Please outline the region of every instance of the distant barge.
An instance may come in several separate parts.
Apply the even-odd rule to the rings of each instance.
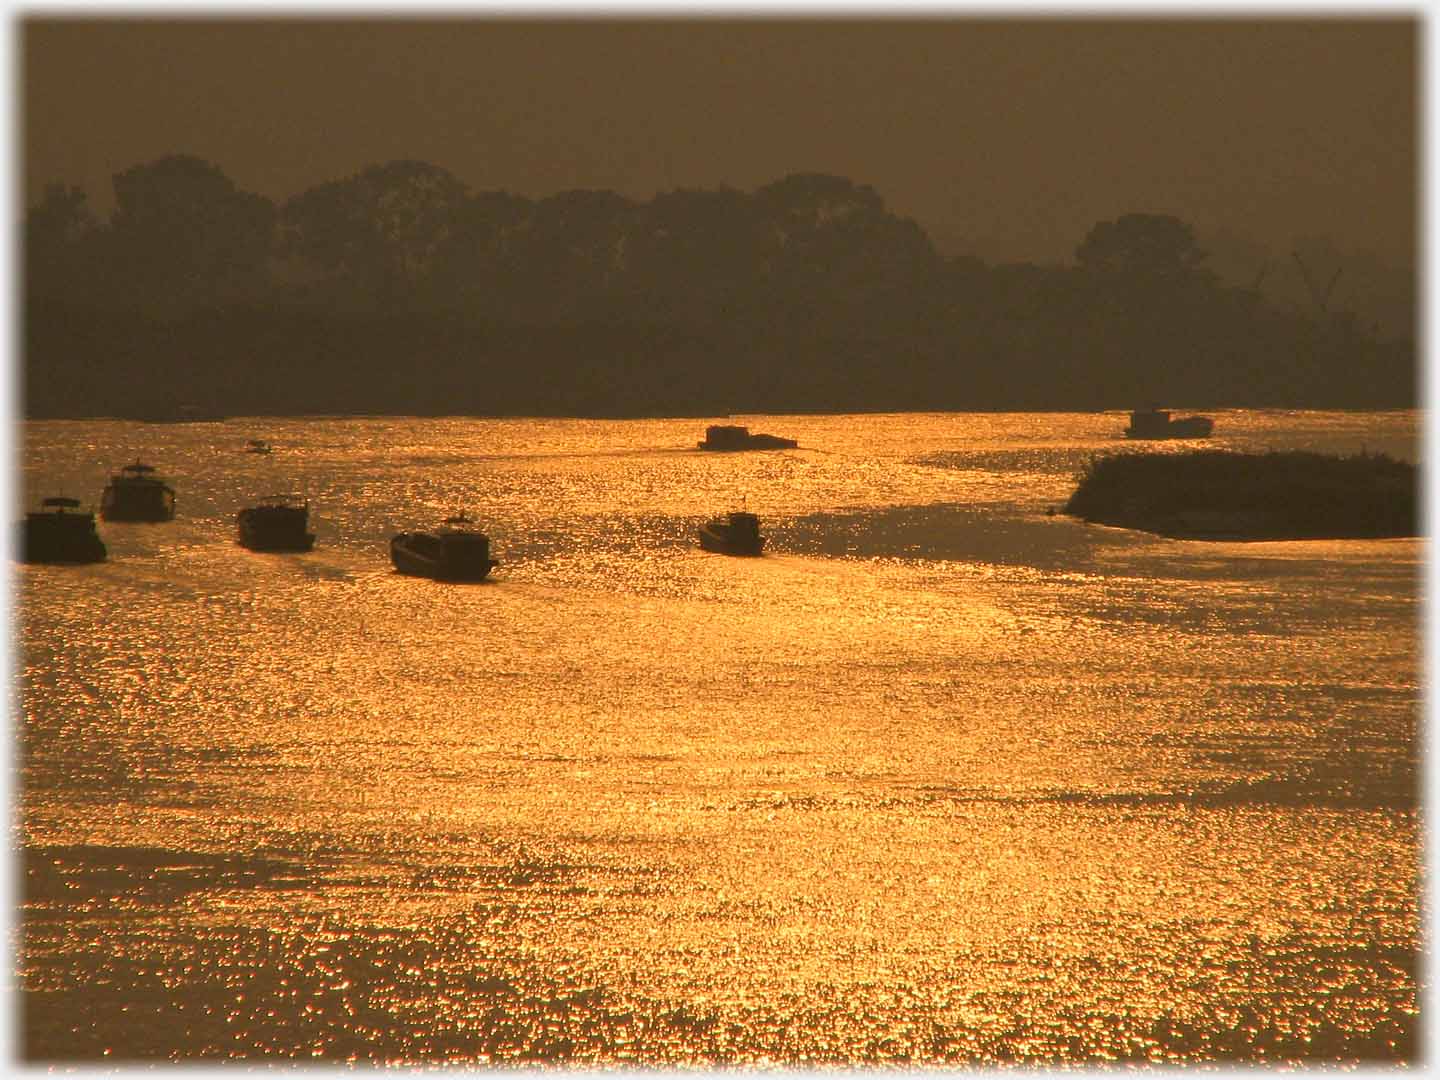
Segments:
[[[1212,418],[1198,415],[1172,418],[1170,411],[1156,408],[1131,411],[1129,425],[1124,431],[1125,438],[1150,440],[1202,438],[1209,437],[1213,430],[1214,422]]]
[[[715,451],[731,451],[798,448],[798,441],[763,433],[750,433],[747,427],[739,425],[711,425],[707,429],[705,438],[696,444],[699,449]]]

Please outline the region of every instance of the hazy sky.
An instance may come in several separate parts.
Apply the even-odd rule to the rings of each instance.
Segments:
[[[1418,24],[1413,20],[985,21],[957,13],[954,18],[901,21],[486,21],[149,21],[29,19],[20,26],[21,155],[28,194],[54,179],[86,187],[96,208],[108,213],[113,173],[171,152],[191,152],[216,163],[242,188],[280,199],[374,163],[410,157],[446,167],[475,190],[503,189],[533,197],[573,188],[608,188],[641,200],[676,186],[753,188],[796,171],[829,172],[873,185],[895,212],[916,218],[944,247],[994,258],[1065,259],[1093,223],[1132,211],[1176,214],[1203,229],[1224,228],[1285,249],[1296,235],[1328,234],[1345,249],[1404,258],[1416,244]]]

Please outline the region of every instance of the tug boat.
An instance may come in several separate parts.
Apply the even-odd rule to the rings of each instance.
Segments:
[[[767,539],[760,535],[757,515],[742,511],[735,511],[722,518],[714,519],[699,527],[699,540],[701,547],[708,551],[725,554],[747,556],[759,556]]]
[[[698,449],[717,451],[734,451],[745,450],[798,448],[798,441],[763,433],[750,433],[747,427],[739,425],[711,425],[707,428],[705,439],[697,442]]]
[[[107,558],[107,549],[97,533],[95,515],[90,512],[79,512],[80,501],[67,497],[50,497],[42,500],[41,510],[28,512],[21,526],[20,560],[29,563],[89,563],[103,561]]]
[[[240,510],[237,515],[237,527],[239,542],[244,547],[258,551],[309,551],[313,549],[316,535],[308,530],[308,503],[283,495],[268,496],[259,505]]]
[[[485,579],[499,562],[490,558],[490,542],[488,537],[474,527],[474,522],[462,513],[445,519],[440,527],[430,532],[401,532],[390,540],[390,554],[395,569],[401,573],[447,581],[479,581]]]
[[[273,451],[273,447],[263,440],[257,439],[248,439],[244,448],[244,452],[255,454],[271,454]]]
[[[100,516],[105,521],[158,522],[172,520],[175,513],[175,492],[169,485],[158,477],[153,466],[137,461],[124,467],[110,477],[101,497]]]

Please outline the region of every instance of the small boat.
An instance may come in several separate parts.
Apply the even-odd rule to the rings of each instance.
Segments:
[[[175,513],[175,491],[156,475],[154,466],[137,461],[121,468],[118,473],[112,474],[102,494],[100,510],[101,519],[109,521],[157,522],[171,520]]]
[[[1212,418],[1201,416],[1172,417],[1169,411],[1156,408],[1131,411],[1130,424],[1124,431],[1125,438],[1134,439],[1175,439],[1208,437],[1213,430],[1214,422]]]
[[[33,563],[87,563],[105,561],[108,552],[97,533],[95,515],[90,512],[79,512],[80,501],[66,497],[50,497],[42,500],[41,510],[28,512],[21,526],[20,549],[21,561]]]
[[[696,443],[699,449],[726,451],[797,448],[798,441],[763,433],[751,433],[744,425],[709,425],[706,431],[706,438]]]
[[[462,513],[445,519],[440,528],[430,532],[401,532],[390,540],[390,554],[395,569],[402,573],[448,581],[482,581],[499,562],[490,558],[490,540],[474,526],[474,522]]]
[[[237,529],[240,544],[252,550],[261,551],[309,551],[314,547],[315,533],[308,531],[308,503],[283,495],[274,495],[268,497],[258,505],[240,510],[237,515]]]
[[[244,452],[256,454],[271,454],[274,450],[268,443],[263,440],[257,439],[248,439],[244,448]]]
[[[722,518],[718,518],[707,522],[699,528],[699,539],[701,547],[712,552],[734,555],[759,556],[767,539],[760,535],[757,515],[742,511],[735,511]]]

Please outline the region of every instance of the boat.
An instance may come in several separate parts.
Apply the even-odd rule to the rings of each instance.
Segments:
[[[701,547],[712,552],[734,555],[759,556],[767,539],[760,535],[757,515],[742,511],[734,511],[723,517],[709,521],[699,527],[699,539]]]
[[[21,526],[20,555],[22,561],[33,563],[87,563],[103,561],[108,557],[106,547],[97,533],[95,515],[91,512],[79,512],[79,500],[66,497],[50,497],[42,500],[40,510],[28,512]]]
[[[158,477],[153,466],[137,461],[121,468],[118,473],[112,474],[102,494],[100,510],[101,519],[108,521],[159,522],[173,519],[175,512],[175,492],[169,485]]]
[[[257,454],[271,454],[274,450],[268,443],[263,440],[257,439],[249,439],[246,443],[243,452]]]
[[[696,442],[698,449],[726,451],[797,448],[798,441],[763,433],[751,433],[747,427],[739,425],[718,424],[707,427],[705,439]]]
[[[1130,424],[1124,431],[1125,437],[1131,439],[1179,439],[1208,437],[1213,430],[1214,422],[1212,418],[1203,416],[1189,416],[1173,418],[1168,410],[1150,408],[1132,411],[1130,415]]]
[[[308,531],[308,503],[286,495],[271,495],[257,505],[243,509],[237,513],[237,528],[240,544],[255,551],[309,551],[314,547],[315,533]]]
[[[498,561],[490,558],[490,539],[474,527],[474,522],[462,513],[446,518],[440,527],[431,532],[402,532],[391,538],[390,545],[391,560],[396,570],[402,573],[448,581],[480,581],[487,577]]]

